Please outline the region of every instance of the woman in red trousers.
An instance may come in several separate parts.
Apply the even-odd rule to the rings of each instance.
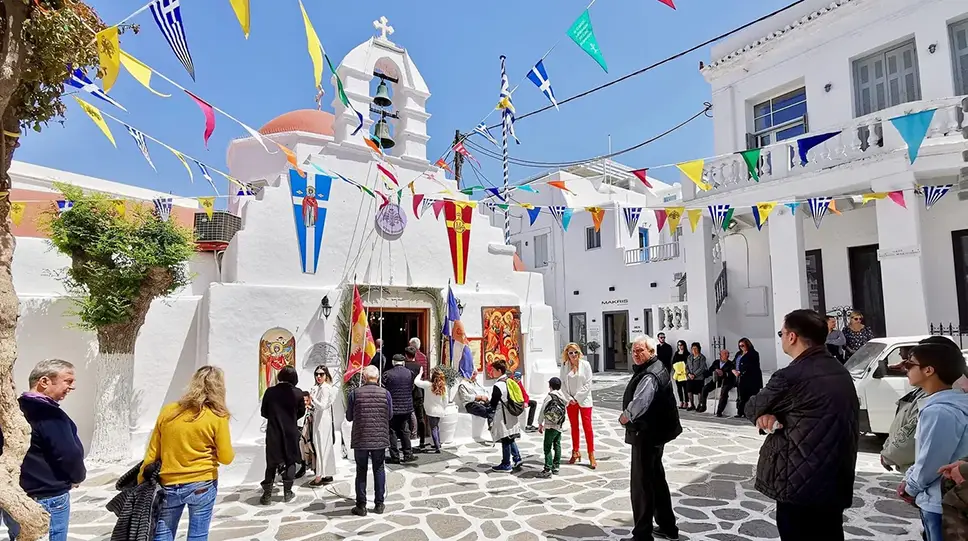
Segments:
[[[582,355],[580,347],[575,343],[569,343],[564,349],[560,378],[562,382],[561,390],[568,401],[567,412],[570,423],[573,448],[569,464],[575,464],[581,460],[580,443],[579,418],[584,431],[590,468],[594,470],[597,466],[594,445],[594,437],[592,429],[592,408],[593,404],[591,390],[593,372],[590,364]]]

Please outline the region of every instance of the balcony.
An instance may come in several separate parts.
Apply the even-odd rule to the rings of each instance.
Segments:
[[[684,331],[689,329],[688,306],[686,302],[679,302],[656,305],[653,306],[653,310],[657,332]]]
[[[841,125],[808,133],[805,137],[841,130],[839,134],[807,151],[807,164],[802,164],[796,139],[786,140],[763,148],[757,167],[760,185],[780,181],[794,180],[804,175],[854,162],[896,155],[905,157],[906,145],[888,119],[932,109],[936,111],[922,147],[922,155],[926,147],[952,143],[952,152],[960,154],[959,141],[963,146],[962,129],[968,129],[964,111],[968,104],[968,98],[961,96],[934,100],[927,100],[906,103],[854,119]],[[718,195],[756,185],[742,156],[738,153],[707,160],[703,175],[712,188],[708,191],[695,193],[695,199]]]
[[[636,265],[642,263],[676,260],[679,256],[679,246],[678,242],[668,243],[650,246],[643,248],[633,249],[625,251],[625,261],[626,265]]]

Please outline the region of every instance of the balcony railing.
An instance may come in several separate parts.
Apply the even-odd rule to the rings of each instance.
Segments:
[[[656,324],[657,332],[665,332],[689,329],[688,306],[686,302],[673,303],[654,305],[653,309],[656,315]]]
[[[728,285],[726,267],[725,263],[723,263],[721,270],[715,281],[714,286],[716,307],[717,314],[728,296]]]
[[[633,265],[643,263],[673,260],[679,258],[679,246],[678,242],[661,244],[649,246],[642,248],[626,250],[625,255],[625,261],[626,265]]]
[[[885,139],[885,131],[892,130],[889,119],[911,113],[915,113],[931,109],[937,109],[928,131],[924,145],[928,146],[930,140],[953,136],[962,141],[961,130],[968,127],[964,111],[966,98],[962,96],[935,100],[927,100],[906,103],[854,119],[842,125],[806,134],[800,138],[841,130],[839,134],[807,151],[807,164],[802,164],[796,139],[786,140],[763,148],[757,167],[760,184],[773,181],[795,178],[806,173],[829,168],[853,161],[894,153],[906,148],[902,138],[895,133]],[[706,161],[704,172],[705,181],[713,187],[709,191],[696,193],[696,198],[730,191],[755,184],[744,160],[738,153]]]

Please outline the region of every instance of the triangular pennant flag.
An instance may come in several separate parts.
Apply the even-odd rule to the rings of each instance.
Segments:
[[[727,231],[731,222],[733,214],[735,210],[734,208],[729,208],[726,212],[723,218],[723,222],[721,226],[721,231]]]
[[[694,233],[699,222],[702,216],[702,209],[687,209],[687,215],[690,223],[691,231]]]
[[[887,198],[887,193],[883,192],[878,192],[876,193],[870,193],[862,195],[862,204],[866,205],[869,201],[874,200],[879,200]]]
[[[670,232],[675,232],[678,228],[681,219],[685,210],[685,207],[669,207],[665,209]]]
[[[69,75],[65,83],[75,88],[82,90],[103,101],[115,106],[124,111],[128,111],[122,105],[112,98],[92,81],[83,70],[78,68],[71,70],[69,65]]]
[[[421,214],[420,209],[422,208],[422,204],[424,199],[424,194],[415,194],[412,199],[413,209],[414,216],[419,220]]]
[[[188,173],[190,178],[190,182],[193,183],[193,175],[192,171],[183,154],[177,150],[166,146],[166,148],[176,156],[183,165]]]
[[[532,69],[527,75],[527,78],[535,84],[539,89],[558,110],[558,104],[556,99],[542,59],[538,61]]]
[[[297,159],[295,153],[280,143],[276,142],[276,143],[279,148],[287,157],[287,161],[298,174],[302,177],[306,177],[306,172],[301,169]]]
[[[893,191],[888,193],[888,197],[895,203],[901,207],[906,209],[906,204],[904,196],[903,191],[899,190],[897,191]]]
[[[623,214],[628,232],[630,237],[634,237],[636,232],[643,208],[639,207],[623,207]]]
[[[707,207],[709,213],[714,225],[714,231],[722,230],[724,224],[729,222],[725,220],[731,206],[727,204],[720,204],[718,205],[711,205]]]
[[[474,188],[467,188],[459,190],[460,192],[461,193],[468,196],[472,196],[474,191]]]
[[[440,200],[438,201],[434,201],[432,207],[434,211],[435,216],[439,221],[439,216],[441,211],[444,207],[447,201]]]
[[[703,191],[707,191],[711,189],[711,186],[703,180],[703,173],[705,160],[702,159],[679,163],[675,166],[683,173]]]
[[[75,96],[73,96],[83,110],[91,119],[115,147],[117,146],[114,138],[99,109]]]
[[[321,83],[324,69],[323,60],[323,49],[320,41],[315,31],[303,4],[301,0],[298,1],[303,19],[307,40],[308,51],[312,61],[315,86],[319,90],[323,89]]]
[[[752,207],[753,217],[758,230],[761,230],[763,225],[765,224],[773,210],[777,204],[776,202],[761,202]]]
[[[248,39],[250,32],[250,11],[249,0],[229,0],[241,27],[243,31],[245,38]]]
[[[375,153],[382,158],[384,154],[381,147],[381,143],[372,137],[368,135],[363,137],[364,143]]]
[[[790,209],[791,215],[794,215],[801,204],[800,202],[792,202],[788,203],[784,203],[784,205]]]
[[[73,206],[74,202],[67,200],[59,200],[55,202],[59,213],[62,214],[70,210]]]
[[[117,213],[119,217],[125,217],[126,213],[126,201],[122,199],[120,200],[112,200],[113,207],[115,212]]]
[[[125,126],[128,132],[135,141],[143,156],[152,168],[157,171],[150,157],[145,136],[142,132],[130,126],[126,125]]]
[[[828,211],[836,215],[842,215],[840,211],[836,208],[836,199],[832,199],[829,205],[828,206]]]
[[[377,164],[378,171],[391,180],[395,185],[399,186],[399,183],[394,175],[386,168],[382,164]]]
[[[757,182],[759,181],[759,162],[761,154],[761,149],[758,148],[745,151],[739,153],[747,166],[750,177]]]
[[[411,192],[412,197],[417,195],[415,191],[415,181],[411,181],[407,186]]]
[[[556,180],[558,181],[548,181],[546,184],[572,194],[573,195],[578,195],[566,187],[564,181]]]
[[[666,5],[675,10],[676,8],[673,2],[673,0],[657,0],[660,2]]]
[[[273,152],[270,152],[263,136],[259,132],[247,125],[236,120],[237,123],[241,126],[256,140],[257,140],[267,153],[274,154]]]
[[[601,228],[605,213],[605,209],[598,207],[586,207],[585,210],[592,214],[593,225],[596,232],[599,232]]]
[[[434,201],[430,199],[424,198],[421,203],[418,218],[424,214],[426,210],[433,207]]]
[[[474,158],[471,154],[466,148],[462,141],[461,141],[454,145],[453,150],[457,153],[474,162],[479,166],[481,165],[479,161]]]
[[[358,116],[358,125],[351,135],[354,136],[361,131],[364,125],[363,115],[358,111],[354,107],[346,95],[342,81],[332,64],[328,56],[324,52],[323,57],[333,74],[333,76],[336,80],[336,88],[337,96],[343,106],[352,110]]]
[[[189,96],[199,107],[202,111],[205,119],[205,129],[203,137],[206,148],[208,147],[208,142],[210,137],[214,131],[216,122],[214,108],[206,102],[192,93],[186,90],[186,92]]]
[[[506,201],[506,198],[502,196],[501,191],[501,189],[494,187],[490,188],[487,188],[486,191],[494,196],[498,198],[502,201]]]
[[[647,178],[647,174],[648,168],[641,169],[637,169],[630,172],[642,181],[642,182],[647,188],[652,189],[653,187]]]
[[[494,203],[494,207],[498,208],[502,210],[506,210],[509,209],[510,205],[505,203],[504,204],[500,203],[496,203],[495,205]]]
[[[536,207],[532,204],[528,203],[520,203],[515,206],[518,206],[525,209],[532,209]]]
[[[817,197],[815,198],[811,198],[807,201],[810,211],[815,223],[816,228],[819,229],[822,220],[827,210],[832,199],[831,197]]]
[[[113,86],[118,76],[120,69],[121,59],[119,39],[119,30],[117,26],[113,26],[96,33],[95,38],[95,42],[102,74],[102,85],[105,92],[108,92]]]
[[[602,52],[599,47],[593,29],[589,13],[586,9],[571,26],[568,31],[568,35],[575,43],[598,63],[607,74],[608,70],[607,65]]]
[[[453,172],[450,168],[447,162],[445,162],[443,158],[436,160],[435,165],[437,167],[453,173]]]
[[[530,221],[530,225],[533,226],[541,211],[540,207],[527,208]]]
[[[460,285],[465,283],[470,245],[470,236],[472,221],[474,214],[474,204],[470,202],[463,202],[449,201],[444,208],[445,218],[445,226],[447,230],[454,272],[455,282]]]
[[[912,165],[917,158],[921,146],[929,128],[936,110],[932,109],[924,111],[890,119],[892,123],[902,137],[908,147],[909,159]]]
[[[170,218],[173,202],[172,198],[157,198],[153,200],[157,217],[163,222],[167,222]]]
[[[520,185],[514,188],[517,190],[533,193],[539,193],[538,190],[537,190],[529,185]]]
[[[384,207],[390,203],[389,199],[386,195],[379,191],[375,191],[375,194],[379,196],[382,201],[379,208],[383,208]]]
[[[152,69],[123,50],[120,50],[120,62],[133,78],[134,78],[148,90],[154,94],[165,98],[170,97],[170,94],[163,94],[153,89],[150,84],[153,73]]]
[[[195,72],[187,41],[185,28],[180,9],[180,0],[152,0],[149,6],[154,19],[159,29],[171,48],[173,52],[189,73],[193,80],[195,80]]]
[[[924,194],[926,210],[928,210],[949,192],[952,186],[953,185],[946,185],[924,186],[922,189]]]
[[[562,206],[551,206],[549,209],[564,231],[567,232],[573,212],[573,209]]]
[[[212,187],[217,196],[218,194],[218,190],[214,183],[214,182],[207,168],[204,164],[197,160],[192,159],[196,164],[200,170],[203,176],[209,183]]]
[[[842,133],[841,131],[836,131],[803,138],[797,140],[798,150],[801,161],[801,165],[806,165],[808,162],[807,155],[810,150],[828,140]]]
[[[496,140],[490,133],[486,124],[487,123],[483,121],[475,128],[475,132],[483,136],[490,142],[495,146],[499,146]]]
[[[657,228],[660,233],[664,227],[667,219],[667,212],[663,209],[655,209],[654,212],[656,218],[657,224]]]
[[[26,207],[26,203],[22,202],[11,202],[9,214],[11,221],[15,226],[19,226],[22,222]]]
[[[198,197],[199,204],[203,209],[210,220],[212,219],[214,211],[215,197],[211,196],[205,197]]]

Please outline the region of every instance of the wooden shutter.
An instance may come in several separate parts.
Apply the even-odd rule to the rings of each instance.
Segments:
[[[921,99],[921,92],[916,50],[914,40],[897,47],[854,61],[854,80],[856,112],[859,117],[896,105]]]
[[[963,95],[968,94],[968,20],[966,20],[951,26],[951,40],[954,64],[955,92],[956,95]]]

